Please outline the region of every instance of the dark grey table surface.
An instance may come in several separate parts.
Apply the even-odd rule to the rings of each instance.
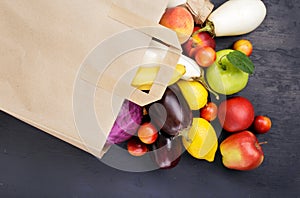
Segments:
[[[36,129],[4,113],[0,113],[0,197],[300,197],[300,152],[300,118],[299,114],[300,106],[300,64],[299,13],[300,3],[296,0],[265,0],[268,12],[266,19],[260,27],[250,34],[236,37],[217,38],[217,49],[230,47],[233,42],[241,37],[251,40],[255,48],[251,57],[256,66],[255,74],[251,76],[247,87],[238,94],[249,98],[253,103],[257,114],[265,114],[272,118],[273,126],[269,133],[257,137],[262,141],[268,140],[268,144],[263,146],[265,157],[263,164],[257,169],[247,172],[231,171],[222,166],[220,153],[217,153],[214,164],[197,160],[184,153],[178,166],[170,170],[158,170],[141,173],[124,172],[107,166],[94,157],[62,141]],[[224,1],[218,0],[213,0],[216,7]]]

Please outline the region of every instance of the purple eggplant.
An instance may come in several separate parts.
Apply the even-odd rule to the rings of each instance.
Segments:
[[[163,95],[162,99],[148,106],[148,111],[152,122],[156,125],[158,129],[160,129],[171,136],[176,136],[181,132],[187,130],[191,126],[192,120],[192,112],[187,102],[179,89],[178,85],[175,84],[168,87]]]
[[[167,169],[175,167],[179,162],[182,154],[183,150],[181,139],[181,137],[168,137],[161,134],[160,134],[157,139],[155,143],[151,145],[152,149],[151,147],[152,153],[151,151],[152,158],[157,165],[162,169]]]

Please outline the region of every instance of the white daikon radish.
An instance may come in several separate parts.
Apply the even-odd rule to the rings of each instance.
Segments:
[[[178,64],[180,64],[185,66],[186,70],[185,74],[181,77],[181,79],[189,81],[193,81],[195,78],[199,78],[202,74],[201,75],[201,70],[198,64],[192,59],[184,55],[181,55],[180,60],[179,58]]]
[[[205,27],[195,32],[195,34],[202,31],[208,31],[213,35],[218,37],[223,36],[233,36],[245,34],[250,32],[256,29],[263,21],[266,15],[266,7],[264,3],[260,0],[228,0],[211,13],[208,19]]]
[[[185,4],[187,0],[169,0],[167,7],[170,8]]]

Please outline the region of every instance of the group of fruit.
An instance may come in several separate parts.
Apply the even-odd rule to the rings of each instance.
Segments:
[[[218,94],[227,96],[237,93],[247,86],[249,75],[254,72],[254,66],[249,57],[252,52],[252,43],[248,40],[239,40],[235,42],[232,49],[226,49],[216,52],[216,43],[213,36],[217,36],[216,31],[196,24],[190,11],[183,5],[167,8],[161,19],[160,24],[175,31],[183,49],[183,54],[177,66],[162,99],[144,107],[137,107],[133,110],[124,110],[115,125],[119,131],[112,131],[112,134],[123,134],[122,141],[127,141],[127,148],[129,153],[134,156],[141,156],[148,152],[152,155],[154,160],[160,168],[167,168],[174,167],[179,161],[184,147],[194,158],[206,160],[210,162],[214,161],[215,155],[219,145],[218,139],[212,122],[217,118],[226,133],[231,135],[220,143],[220,151],[223,157],[223,165],[229,168],[239,170],[250,170],[256,168],[262,163],[264,156],[260,144],[252,131],[256,133],[267,133],[271,127],[271,121],[268,117],[259,115],[255,117],[254,108],[249,100],[241,96],[232,96],[218,104],[211,100],[209,93],[213,93],[218,100]],[[140,67],[131,85],[145,91],[150,90],[159,69],[158,67]],[[261,8],[262,2],[258,0],[245,1],[228,1],[234,9],[236,4],[247,3],[255,4]],[[240,30],[239,34],[246,33],[254,30],[253,23],[251,28],[244,27],[245,31]],[[111,143],[118,143],[119,138],[113,136]],[[255,26],[257,26],[262,22],[262,14]],[[130,136],[125,129],[119,126],[126,126],[130,131]],[[210,26],[212,21],[206,21]],[[216,15],[210,19],[216,19]]]
[[[233,49],[226,49],[215,52],[216,44],[212,35],[215,32],[209,32],[207,28],[196,25],[191,25],[190,21],[189,11],[183,7],[178,6],[173,8],[169,8],[162,17],[161,24],[173,30],[182,37],[183,32],[188,36],[182,44],[183,51],[185,55],[195,60],[200,67],[206,68],[206,77],[209,87],[214,91],[220,94],[231,95],[239,92],[247,85],[249,76],[254,72],[254,66],[249,57],[252,53],[253,46],[250,41],[245,39],[236,41],[233,45]],[[235,133],[223,141],[220,145],[220,150],[223,157],[223,164],[228,168],[240,170],[250,170],[256,168],[262,163],[264,156],[260,144],[254,134],[248,130],[253,130],[257,133],[265,133],[269,131],[271,127],[271,119],[265,116],[255,116],[253,106],[250,101],[245,98],[240,96],[236,96],[223,101],[218,108],[216,104],[212,102],[207,103],[206,106],[200,109],[200,116],[208,121],[212,121],[217,117],[224,130],[230,133]],[[199,141],[193,145],[193,137],[188,137],[192,139],[192,143],[186,147],[187,151],[196,158],[205,159],[209,161],[213,159],[215,149],[210,142],[210,155],[208,156],[201,154],[203,143]],[[175,15],[179,18],[186,18],[185,23],[177,23],[174,19]],[[198,134],[204,133],[200,129],[196,129]],[[206,124],[202,122],[198,125],[204,127]],[[191,146],[197,147],[197,149],[190,149]],[[262,2],[256,1],[258,4],[262,5]],[[231,4],[227,1],[227,7]],[[210,141],[205,139],[205,143]],[[182,29],[186,29],[185,33]],[[208,20],[207,23],[212,23]]]
[[[260,145],[264,143],[259,143],[255,135],[251,131],[255,133],[260,134],[265,133],[269,131],[271,127],[271,121],[269,117],[260,115],[256,116],[255,115],[254,107],[249,100],[241,96],[236,96],[228,99],[224,101],[219,105],[218,114],[218,118],[224,130],[228,132],[231,135],[223,141],[220,145],[220,151],[223,157],[223,164],[227,167],[232,169],[241,170],[250,170],[258,167],[262,163],[264,158],[264,154]]]

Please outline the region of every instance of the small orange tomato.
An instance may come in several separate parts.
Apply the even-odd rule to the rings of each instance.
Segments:
[[[158,132],[156,128],[150,123],[146,122],[148,123],[143,123],[138,130],[138,136],[141,141],[146,144],[151,144],[155,142],[158,136]]]
[[[233,45],[233,49],[236,50],[237,50],[244,53],[245,55],[250,56],[252,54],[253,48],[252,44],[249,40],[243,39],[239,40],[237,40]]]
[[[129,140],[128,139],[127,145],[127,149],[130,154],[134,156],[141,156],[145,154],[148,150],[147,145],[141,142],[138,138],[134,137]]]

